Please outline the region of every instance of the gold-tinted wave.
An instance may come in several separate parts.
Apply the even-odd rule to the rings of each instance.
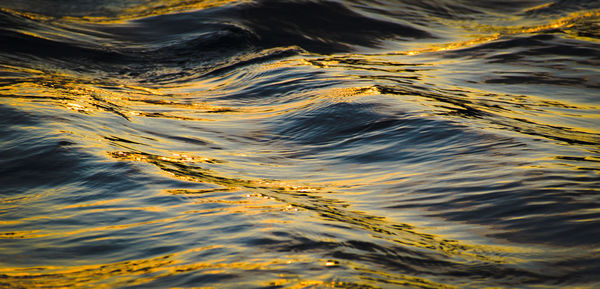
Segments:
[[[362,276],[355,277],[356,281],[328,281],[331,277],[327,270],[328,264],[334,262],[330,260],[316,260],[302,257],[298,258],[288,257],[275,258],[271,260],[251,259],[244,262],[227,262],[223,260],[216,260],[201,262],[185,262],[185,254],[195,251],[218,250],[219,246],[209,246],[175,254],[170,254],[152,258],[94,265],[33,267],[29,268],[6,268],[0,269],[0,285],[10,288],[108,288],[151,285],[154,281],[160,284],[160,279],[181,276],[191,273],[211,275],[228,274],[232,276],[244,276],[245,280],[252,280],[251,276],[260,275],[272,276],[272,280],[262,281],[262,285],[271,287],[302,288],[378,288],[377,284],[384,283],[414,288],[455,288],[454,286],[438,283],[422,278],[399,274],[389,274],[376,270],[360,269]],[[302,265],[310,264],[313,270],[322,269],[322,277],[311,280],[301,278],[294,274],[277,273],[286,271],[286,267]],[[343,264],[335,263],[339,265],[358,266],[351,263]],[[218,288],[210,286],[192,288]]]
[[[108,16],[68,16],[56,17],[28,11],[23,11],[0,7],[0,11],[37,21],[55,21],[82,22],[103,24],[116,23],[121,23],[140,18],[179,13],[189,11],[208,9],[238,2],[247,2],[247,0],[160,0],[156,1],[150,1],[144,4],[117,10],[114,15]]]
[[[576,23],[590,19],[594,19],[600,17],[600,9],[574,12],[564,17],[551,21],[545,24],[529,26],[512,26],[506,27],[481,24],[472,22],[450,21],[442,19],[437,20],[451,26],[461,26],[470,33],[474,30],[480,33],[484,33],[489,35],[484,35],[468,40],[442,44],[435,44],[425,48],[418,49],[407,51],[401,51],[389,53],[387,55],[407,55],[411,56],[426,53],[443,51],[460,49],[469,47],[493,41],[505,36],[544,32],[559,29],[565,29],[568,33],[567,29],[573,27]]]
[[[323,218],[355,226],[378,235],[382,238],[404,245],[419,248],[442,252],[446,255],[469,260],[487,261],[497,263],[506,263],[517,262],[516,258],[506,258],[501,252],[514,251],[516,248],[481,246],[464,244],[458,241],[443,238],[431,234],[420,232],[413,226],[406,224],[395,224],[384,218],[374,216],[358,211],[349,210],[343,201],[326,197],[323,193],[328,191],[328,187],[314,187],[273,180],[254,179],[244,179],[224,176],[215,171],[203,168],[199,165],[191,164],[172,158],[143,153],[123,152],[114,152],[109,155],[116,159],[144,162],[154,165],[173,177],[187,181],[217,185],[225,191],[242,189],[252,191],[254,197],[271,199],[287,204],[286,208],[298,208],[317,213]],[[178,190],[178,194],[184,193],[184,190]]]
[[[134,7],[125,9],[116,17],[91,17],[87,16],[81,17],[66,17],[63,19],[70,21],[81,21],[99,23],[120,23],[139,18],[149,17],[170,14],[179,13],[188,11],[201,10],[225,5],[238,2],[245,2],[248,0],[161,0],[148,3],[147,5]]]
[[[35,76],[22,81],[13,81],[0,87],[0,96],[13,98],[12,103],[23,102],[30,102],[49,101],[70,110],[86,114],[91,114],[99,112],[109,112],[129,120],[133,117],[143,117],[203,121],[211,121],[210,117],[216,114],[243,112],[243,109],[215,105],[202,101],[194,101],[186,102],[169,100],[171,95],[155,89],[143,89],[138,86],[113,82],[98,82],[92,79],[78,79],[69,74],[56,72],[40,74],[37,70],[13,68],[14,72],[29,73],[33,71]],[[190,115],[201,114],[208,117],[197,117]],[[104,89],[109,85],[114,89]]]
[[[478,24],[480,25],[473,24],[468,28],[472,29],[474,28],[480,31],[488,33],[499,33],[503,35],[509,35],[529,33],[534,33],[546,31],[550,31],[556,29],[568,28],[579,22],[592,18],[596,18],[600,17],[600,9],[595,9],[591,10],[586,10],[569,13],[568,15],[555,20],[549,21],[549,23],[539,25],[527,26],[509,26],[507,27]]]

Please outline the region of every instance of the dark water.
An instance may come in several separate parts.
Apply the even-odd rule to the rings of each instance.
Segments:
[[[600,287],[600,1],[578,0],[536,1],[414,0],[297,1],[93,0],[2,0],[0,14],[0,288],[477,288],[488,287],[525,288]]]

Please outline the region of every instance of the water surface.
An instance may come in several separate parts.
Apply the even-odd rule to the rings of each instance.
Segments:
[[[2,288],[412,288],[553,288],[600,287],[600,1],[438,1],[225,1],[141,0],[113,1],[0,1],[0,284]]]

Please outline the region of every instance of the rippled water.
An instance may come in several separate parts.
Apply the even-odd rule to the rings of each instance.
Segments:
[[[600,287],[600,1],[578,0],[537,1],[411,0],[386,1],[364,0],[342,1],[110,0],[0,1],[0,288],[367,288]]]

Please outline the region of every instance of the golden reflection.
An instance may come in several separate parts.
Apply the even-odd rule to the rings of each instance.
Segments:
[[[566,28],[570,27],[576,23],[589,18],[595,18],[600,17],[600,9],[592,9],[594,10],[579,11],[570,13],[566,16],[549,22],[550,23],[534,26],[523,26],[507,27],[493,26],[479,25],[475,26],[481,31],[486,32],[493,32],[500,33],[504,35],[508,35],[528,33],[533,33],[554,30],[552,29]]]
[[[349,77],[364,78],[376,81],[387,81],[391,85],[375,85],[368,91],[374,94],[401,96],[403,100],[429,106],[449,114],[459,114],[464,113],[466,117],[486,118],[493,122],[493,127],[501,127],[531,135],[544,137],[565,143],[594,144],[600,143],[600,132],[596,124],[600,118],[597,112],[600,108],[596,104],[580,103],[566,99],[555,100],[533,95],[502,94],[469,87],[461,87],[451,84],[445,89],[440,82],[440,74],[434,65],[411,64],[395,61],[394,55],[407,53],[407,51],[389,54],[351,54],[302,59],[298,61],[298,65],[309,65],[320,68],[340,68],[346,71],[352,70],[382,72],[374,75],[350,74]],[[431,52],[459,48],[479,42],[480,38],[473,43],[461,42],[445,46],[424,49],[414,53]],[[428,80],[437,83],[435,90],[421,84]],[[496,34],[491,38],[497,38],[501,34]],[[572,121],[575,115],[577,120]]]
[[[90,16],[74,17],[63,17],[64,20],[76,22],[90,22],[106,24],[111,23],[121,23],[135,19],[170,14],[180,13],[190,11],[207,9],[222,6],[233,3],[247,2],[248,0],[174,0],[162,0],[160,1],[154,1],[142,6],[137,6],[120,10],[118,16],[108,17],[94,17]]]
[[[376,270],[364,268],[362,266],[348,262],[346,265],[350,266],[362,274],[355,276],[361,282],[343,281],[329,281],[329,282],[317,280],[311,281],[297,279],[292,276],[271,281],[265,282],[265,286],[284,286],[287,288],[348,288],[380,288],[381,284],[386,284],[405,287],[429,289],[440,288],[449,289],[458,287],[435,282],[427,279],[403,274],[391,274]],[[339,262],[332,260],[326,260],[326,267],[328,263],[339,265]]]
[[[162,0],[158,1],[153,1],[145,3],[147,5],[139,6],[135,6],[123,9],[119,9],[116,15],[112,16],[72,16],[54,17],[36,13],[5,8],[0,7],[0,11],[37,21],[49,21],[62,20],[72,22],[86,22],[102,24],[116,23],[124,23],[131,20],[148,17],[170,14],[180,13],[189,11],[200,10],[221,6],[233,3],[247,2],[248,0]]]
[[[135,117],[141,117],[199,121],[213,121],[218,120],[218,115],[229,113],[242,113],[254,108],[246,108],[242,109],[216,105],[203,101],[180,102],[169,99],[171,95],[164,93],[157,89],[142,89],[136,86],[113,83],[98,83],[90,79],[80,79],[73,75],[54,72],[36,76],[23,81],[10,83],[0,86],[0,95],[13,98],[13,103],[20,102],[28,102],[51,101],[69,110],[85,114],[91,114],[99,112],[109,112],[129,120]],[[121,90],[101,88],[104,86],[121,87]],[[16,72],[31,73],[28,69],[20,70],[15,68]],[[206,117],[195,117],[194,114],[201,114]],[[34,74],[38,74],[36,70],[32,70]]]
[[[33,20],[42,21],[48,21],[53,20],[56,18],[50,16],[29,12],[24,11],[20,11],[8,8],[2,7],[0,7],[0,11],[4,12],[5,13],[19,16],[25,18]]]
[[[411,276],[403,274],[396,274],[378,271],[358,265],[354,267],[357,271],[374,275],[372,276],[365,276],[361,278],[366,280],[380,282],[386,284],[390,284],[398,286],[420,288],[441,288],[446,289],[457,288],[459,287],[434,282],[425,278]]]
[[[4,232],[0,232],[0,239],[21,239],[38,238],[45,237],[49,235],[50,234],[38,233],[42,231],[40,230],[33,230],[29,231],[20,231]]]
[[[158,225],[165,229],[173,226],[173,224],[194,214],[210,215],[214,216],[235,214],[256,215],[263,215],[269,212],[292,212],[299,211],[295,207],[279,202],[274,202],[274,198],[251,197],[249,194],[245,199],[237,200],[228,200],[215,197],[199,196],[198,194],[218,193],[226,191],[222,189],[202,190],[181,190],[166,190],[165,193],[171,194],[184,195],[190,198],[191,202],[184,204],[156,207],[135,207],[131,206],[105,207],[111,204],[127,203],[122,199],[93,202],[76,206],[75,205],[57,208],[57,211],[72,208],[85,208],[85,210],[65,215],[39,216],[21,219],[9,222],[0,222],[3,225],[14,225],[30,223],[50,218],[54,221],[69,220],[76,219],[82,211],[86,214],[103,213],[113,211],[119,212],[121,211],[178,212],[175,216],[131,223],[100,226],[90,226],[79,229],[12,231],[0,232],[0,239],[63,238],[71,236],[88,236],[92,233],[108,232],[142,227],[148,225]],[[222,204],[227,206],[214,208],[197,210],[190,210],[189,204],[199,205],[206,204]],[[277,221],[266,219],[266,223]],[[96,242],[102,238],[95,238]]]
[[[528,12],[529,12],[533,11],[547,8],[554,5],[555,3],[553,1],[549,1],[551,2],[541,4],[533,7],[527,8],[523,11]]]
[[[497,264],[519,262],[516,257],[501,256],[500,252],[516,252],[521,249],[504,246],[483,246],[466,244],[434,235],[417,231],[414,227],[407,224],[395,224],[384,218],[370,215],[361,212],[348,209],[348,205],[343,201],[326,197],[323,193],[330,188],[290,184],[282,181],[242,179],[224,176],[217,172],[200,167],[175,158],[147,154],[126,152],[114,152],[109,155],[116,159],[144,162],[154,165],[171,176],[187,181],[217,185],[222,188],[216,190],[236,190],[240,189],[254,191],[248,197],[262,198],[281,202],[281,206],[251,206],[250,209],[267,210],[296,211],[300,209],[319,214],[322,218],[359,227],[390,241],[408,246],[442,252],[446,255],[468,260],[476,260],[497,263]],[[187,214],[207,212],[225,214],[237,213],[254,214],[246,208],[226,207],[225,208],[187,211]],[[216,202],[211,200],[206,200],[202,202]],[[183,191],[175,191],[181,195]],[[197,192],[192,190],[190,194]]]
[[[72,236],[82,234],[93,232],[102,232],[132,228],[150,224],[166,223],[183,218],[185,216],[178,216],[176,217],[147,221],[118,225],[112,225],[93,227],[75,230],[64,230],[56,231],[44,230],[24,231],[4,232],[0,232],[0,239],[30,239],[34,238],[57,237],[63,238],[68,236]],[[68,215],[57,217],[53,215],[53,220],[67,220],[78,217],[76,213],[72,215]],[[30,218],[24,218],[14,222],[16,223],[21,223],[34,221],[44,219],[41,217],[34,217]],[[103,209],[89,210],[84,211],[88,213],[112,211],[110,208],[101,208]],[[128,208],[111,209],[114,211],[127,210],[135,210],[140,208]]]
[[[3,72],[16,73],[20,73],[34,75],[43,75],[44,73],[43,71],[36,69],[21,67],[5,64],[0,64],[0,68]],[[1,80],[4,77],[0,77]]]
[[[286,211],[302,217],[304,213],[317,215],[323,220],[361,228],[373,237],[428,252],[441,254],[460,264],[469,264],[481,261],[497,264],[518,264],[525,262],[514,255],[535,252],[509,246],[474,245],[423,232],[411,225],[395,223],[386,218],[352,209],[351,203],[333,197],[346,189],[371,184],[395,184],[420,175],[395,172],[374,176],[368,173],[345,176],[345,180],[315,185],[306,181],[260,179],[229,175],[203,166],[225,164],[225,160],[182,153],[163,155],[132,151],[112,151],[107,155],[113,159],[150,164],[171,177],[186,181],[217,186],[211,189],[169,189],[162,193],[184,196],[192,200],[185,205],[112,208],[102,207],[125,201],[116,199],[69,205],[60,209],[85,209],[86,213],[110,212],[123,210],[157,212],[179,211],[174,217],[125,224],[91,227],[76,230],[55,232],[41,230],[0,232],[0,240],[74,236],[80,234],[134,228],[150,224],[165,224],[184,219],[194,214],[263,216],[268,212]],[[36,79],[0,86],[0,95],[18,98],[12,103],[32,101],[52,101],[69,110],[85,114],[104,112],[113,113],[131,121],[136,117],[160,118],[193,121],[217,121],[212,115],[227,115],[228,120],[268,118],[285,114],[308,107],[320,98],[346,102],[348,98],[386,94],[415,94],[461,108],[476,107],[484,112],[494,114],[496,122],[525,132],[550,135],[560,138],[594,144],[599,142],[596,128],[573,127],[567,128],[554,125],[540,125],[541,114],[524,114],[496,105],[510,103],[525,109],[536,106],[575,109],[597,109],[565,101],[551,102],[541,98],[492,95],[482,100],[483,91],[470,90],[461,95],[464,101],[449,98],[438,92],[427,93],[408,90],[399,91],[380,85],[371,85],[315,90],[311,91],[317,96],[277,105],[231,107],[192,98],[175,101],[167,88],[149,88],[130,83],[101,83],[92,79],[81,79],[65,73],[45,74],[39,70],[2,65],[1,70],[35,75]],[[228,262],[220,259],[189,263],[185,256],[187,252],[146,259],[94,265],[29,268],[0,268],[1,284],[19,288],[106,288],[142,285],[167,277],[189,272],[216,274],[240,270],[252,275],[261,270],[267,271],[300,261],[319,264],[329,271],[347,265],[362,273],[359,283],[316,280],[301,280],[294,276],[281,276],[265,283],[266,286],[346,288],[350,287],[369,288],[371,283],[422,288],[455,288],[423,278],[378,271],[345,261],[284,258],[268,260],[250,259],[243,262]],[[549,31],[560,28],[571,28],[577,21],[600,16],[600,9],[574,13],[544,25],[514,27],[476,26],[481,31],[493,34],[469,40],[431,46],[416,50],[377,55],[347,55],[282,61],[264,65],[260,69],[276,69],[293,65],[309,65],[322,68],[367,69],[378,73],[403,74],[404,79],[419,80],[421,76],[418,65],[385,60],[384,56],[402,55],[413,56],[425,53],[459,49],[493,41],[508,35]],[[137,18],[224,5],[234,1],[160,1],[151,6],[131,8],[118,18],[89,17],[63,19],[70,21],[119,22]],[[233,192],[246,195],[246,199],[237,200],[221,199],[218,195]],[[30,19],[47,21],[52,19],[29,13],[8,11]],[[0,221],[5,226],[49,217],[40,216],[13,221]],[[199,82],[192,82],[193,89],[209,90],[210,86]],[[286,224],[286,220],[267,219],[259,221],[266,224]],[[221,204],[218,208],[190,208],[190,205]],[[589,156],[577,160],[593,163],[600,162],[599,158]],[[598,222],[597,218],[590,216],[572,222]],[[0,203],[9,204],[26,200],[3,198]],[[503,219],[509,221],[534,216],[528,215]],[[216,249],[220,246],[192,249],[196,251]],[[231,86],[231,82],[224,80],[219,83],[222,87]],[[597,121],[597,114],[581,117]],[[77,214],[55,218],[76,218]],[[529,10],[547,7],[550,3]],[[189,116],[201,113],[203,117]],[[559,161],[570,157],[557,157]],[[108,86],[120,89],[104,89]],[[589,214],[598,213],[590,209]]]
[[[115,263],[96,265],[75,266],[69,267],[58,266],[31,268],[0,268],[1,282],[11,288],[113,288],[116,286],[133,286],[148,283],[167,274],[160,272],[176,263],[173,254],[159,257],[141,260],[134,260]]]
[[[409,51],[402,51],[375,55],[404,55],[413,56],[425,53],[435,52],[460,49],[469,47],[493,41],[505,36],[549,31],[562,28],[570,28],[576,23],[587,19],[600,17],[600,9],[593,10],[573,12],[566,16],[549,22],[550,23],[533,26],[521,26],[507,27],[487,25],[470,22],[466,23],[458,21],[451,21],[443,19],[436,19],[439,21],[447,24],[451,27],[456,25],[463,26],[465,30],[470,31],[474,29],[480,32],[487,33],[492,33],[492,35],[481,36],[473,39],[443,44],[435,44],[428,47]]]
[[[66,209],[81,208],[86,208],[91,207],[108,205],[113,204],[117,204],[126,200],[127,199],[121,198],[116,198],[114,199],[97,201],[93,202],[83,203],[78,203],[70,205],[65,206],[62,208]]]
[[[351,97],[355,97],[377,95],[381,93],[376,86],[367,86],[365,87],[354,87],[340,88],[336,88],[325,90],[318,94],[324,95],[332,99],[338,99],[341,101],[348,101],[347,98]]]
[[[421,54],[426,53],[443,51],[460,49],[481,44],[489,42],[496,40],[502,36],[499,32],[489,36],[485,36],[469,40],[450,43],[438,45],[433,45],[430,47],[416,50],[387,53],[387,55],[405,55],[412,56]]]

